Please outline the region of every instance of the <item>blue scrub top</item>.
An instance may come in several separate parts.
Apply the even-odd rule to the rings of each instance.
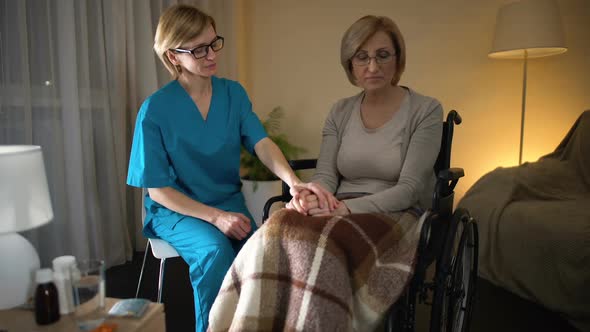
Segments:
[[[243,87],[237,82],[213,76],[210,108],[205,121],[192,99],[177,80],[172,81],[147,98],[142,105],[137,116],[128,170],[127,184],[134,187],[149,188],[171,187],[204,204],[227,211],[240,212],[250,216],[244,202],[239,174],[241,144],[252,154],[256,143],[267,136],[261,123],[252,109],[251,103]],[[144,225],[144,234],[148,237],[155,237],[148,224],[155,218],[163,218],[173,226],[185,216],[172,211],[155,202],[145,195],[146,218]]]

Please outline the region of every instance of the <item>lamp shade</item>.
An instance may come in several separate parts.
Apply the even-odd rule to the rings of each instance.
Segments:
[[[0,145],[0,234],[22,231],[38,227],[47,223],[53,219],[53,214],[46,175],[41,147],[37,146],[11,145]]]
[[[492,58],[521,59],[525,57],[525,50],[529,58],[541,57],[563,53],[567,51],[565,44],[563,30],[558,6],[554,0],[525,0],[505,5],[498,11],[492,48],[488,56]]]

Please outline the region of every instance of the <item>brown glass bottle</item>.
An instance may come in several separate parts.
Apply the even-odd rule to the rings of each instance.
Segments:
[[[35,294],[35,317],[37,325],[46,325],[58,321],[60,318],[58,296],[57,288],[53,282],[53,274],[51,269],[39,269],[36,274],[36,280],[38,285]]]

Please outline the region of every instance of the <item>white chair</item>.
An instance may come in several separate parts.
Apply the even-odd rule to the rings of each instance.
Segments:
[[[160,259],[160,265],[158,283],[158,287],[157,302],[161,303],[163,285],[165,269],[165,265],[166,259],[171,258],[178,257],[179,255],[175,249],[171,245],[165,241],[160,239],[150,238],[147,243],[145,251],[142,265],[137,287],[136,294],[136,299],[139,295],[139,291],[141,284],[146,260],[148,251],[151,246],[153,256],[158,259]],[[145,217],[144,198],[146,193],[146,189],[142,189],[142,219],[145,223]]]

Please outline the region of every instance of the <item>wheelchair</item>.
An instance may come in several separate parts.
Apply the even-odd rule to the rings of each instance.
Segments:
[[[450,167],[451,150],[454,126],[462,122],[460,115],[452,109],[443,123],[443,135],[440,150],[434,168],[437,180],[433,197],[432,209],[428,210],[421,231],[414,274],[407,288],[397,302],[392,305],[386,317],[385,331],[406,332],[416,331],[416,303],[430,305],[430,332],[468,331],[469,329],[477,279],[478,257],[478,236],[477,225],[467,210],[459,208],[453,211],[454,189],[460,178],[464,176],[464,169]],[[263,210],[263,222],[268,218],[270,209],[274,203],[290,201],[289,187],[283,182],[281,195],[272,197],[266,203]],[[316,168],[317,159],[289,160],[290,165],[295,171]],[[427,269],[434,264],[434,278],[428,278]]]

